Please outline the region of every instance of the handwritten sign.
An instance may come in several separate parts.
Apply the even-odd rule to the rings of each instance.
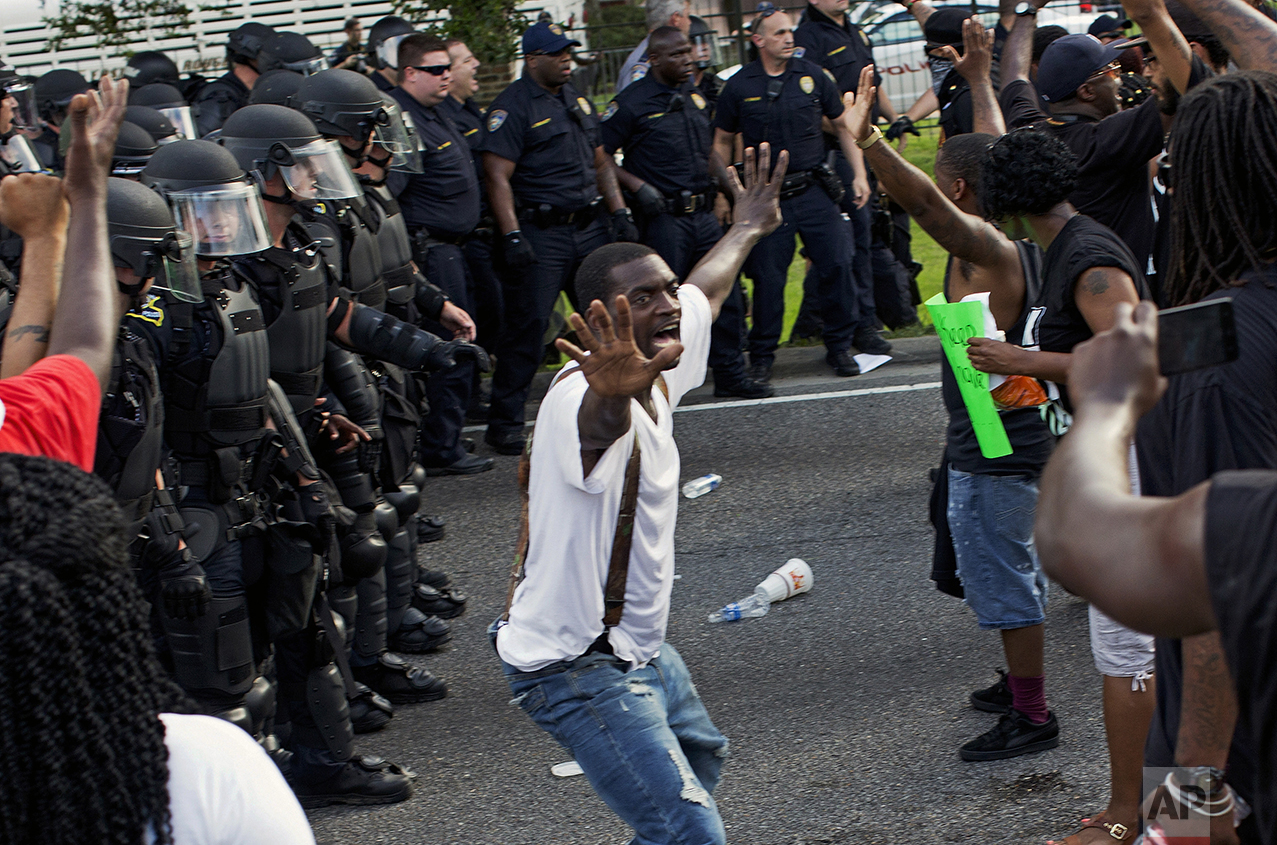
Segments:
[[[982,304],[977,301],[948,303],[942,293],[938,293],[925,303],[930,313],[948,361],[953,371],[972,424],[982,455],[990,459],[1009,455],[1013,451],[989,390],[988,375],[974,368],[967,354],[967,339],[985,335]]]

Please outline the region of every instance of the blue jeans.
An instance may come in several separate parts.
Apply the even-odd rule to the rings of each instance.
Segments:
[[[1039,489],[1035,481],[1027,477],[974,474],[949,468],[948,520],[966,602],[976,614],[980,627],[984,629],[1015,629],[1044,623],[1048,584],[1037,557],[1032,535]]]
[[[526,674],[502,663],[517,705],[573,755],[598,795],[637,832],[630,845],[717,845],[727,840],[712,794],[728,751],[728,740],[714,727],[678,652],[666,642],[659,655],[643,668],[627,673],[628,664],[609,654],[591,653]]]

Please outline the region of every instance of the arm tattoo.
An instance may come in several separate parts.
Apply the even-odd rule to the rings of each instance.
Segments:
[[[1087,292],[1092,296],[1099,296],[1105,293],[1109,289],[1110,285],[1105,273],[1102,271],[1092,270],[1085,274],[1082,280]]]
[[[32,324],[34,325],[24,325],[15,329],[10,333],[10,337],[15,340],[29,334],[35,335],[33,340],[38,343],[47,343],[49,338],[49,328],[45,326]]]

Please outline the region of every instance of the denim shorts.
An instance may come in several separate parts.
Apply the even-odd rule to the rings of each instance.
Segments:
[[[1038,488],[1034,480],[1024,476],[1005,476],[969,473],[949,468],[949,494],[947,516],[966,602],[975,613],[980,627],[986,629],[1016,629],[1044,623],[1048,583],[1037,558],[1033,537]]]

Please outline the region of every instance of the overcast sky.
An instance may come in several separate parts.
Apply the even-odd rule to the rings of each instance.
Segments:
[[[3,22],[5,26],[18,25],[37,22],[44,16],[54,13],[58,5],[58,0],[48,0],[42,5],[39,0],[3,0],[4,9]]]

